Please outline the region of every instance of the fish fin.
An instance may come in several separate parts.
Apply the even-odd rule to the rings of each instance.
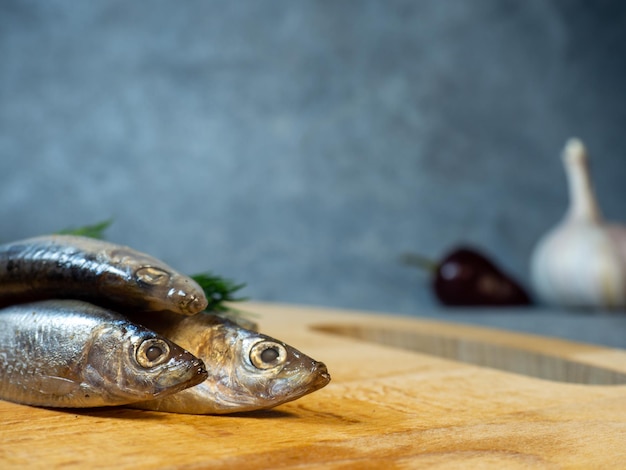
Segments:
[[[55,376],[47,376],[43,375],[39,385],[39,391],[44,394],[61,396],[70,394],[80,387],[80,383],[66,378]]]
[[[234,323],[241,327],[255,332],[259,332],[259,325],[251,319],[245,317],[237,311],[230,310],[228,311],[217,312],[211,313],[221,318],[225,319]]]

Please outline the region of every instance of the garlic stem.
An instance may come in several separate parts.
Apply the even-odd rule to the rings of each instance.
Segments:
[[[587,154],[584,144],[578,139],[572,138],[567,143],[563,153],[563,160],[565,167],[569,189],[570,200],[570,204],[567,216],[571,221],[590,222],[601,222],[602,218],[600,210],[597,203],[588,169]]]

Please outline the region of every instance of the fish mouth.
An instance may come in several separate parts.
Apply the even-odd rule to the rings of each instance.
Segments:
[[[194,386],[199,384],[205,381],[208,377],[208,373],[205,365],[203,361],[199,360],[189,368],[194,370],[193,380],[192,378],[189,382],[190,386]]]
[[[173,288],[168,292],[168,296],[176,307],[176,310],[183,315],[194,315],[204,310],[208,305],[208,301],[204,295],[189,292],[183,289]]]
[[[311,391],[315,391],[320,389],[327,385],[331,381],[331,377],[329,373],[326,365],[322,362],[316,362],[311,370],[312,374],[316,376],[315,380],[311,384]]]
[[[188,366],[181,370],[175,382],[170,380],[163,384],[156,392],[153,397],[155,398],[170,395],[194,386],[198,385],[206,380],[209,374],[203,361],[195,357],[190,353],[186,351],[179,356],[179,361],[190,362]],[[166,368],[158,375],[168,374],[172,369]]]
[[[208,372],[205,363],[200,359],[196,357],[189,352],[185,351],[181,356],[185,361],[189,361],[188,373],[191,377],[187,382],[188,386],[186,388],[200,384],[208,378]]]
[[[272,407],[291,401],[295,400],[314,392],[326,386],[330,382],[331,377],[324,363],[315,361],[308,370],[308,379],[301,382],[296,386],[287,386],[283,383],[279,384],[280,388],[272,390],[270,401]],[[256,409],[262,408],[257,406]]]
[[[208,300],[203,296],[193,294],[189,294],[186,299],[181,301],[181,309],[185,314],[192,315],[200,312],[204,310],[208,305]]]

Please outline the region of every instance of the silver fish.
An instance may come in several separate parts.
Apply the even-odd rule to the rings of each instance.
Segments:
[[[73,298],[85,300],[117,309],[139,309],[147,311],[159,311],[166,310],[185,315],[194,315],[207,307],[207,300],[201,288],[196,282],[157,259],[128,247],[86,237],[66,235],[49,235],[0,245],[0,305],[9,305],[13,303],[50,298]]]
[[[189,414],[221,414],[266,409],[294,400],[321,388],[329,383],[330,376],[325,365],[314,360],[286,344],[270,337],[244,328],[222,317],[205,312],[191,317],[185,317],[163,314],[144,316],[134,319],[186,348],[203,360],[207,366],[208,378],[200,384],[170,396],[131,405],[138,408]]]
[[[136,326],[119,314],[81,301],[63,300],[49,300],[8,307],[0,310],[0,399],[31,405],[51,407],[87,407],[120,405],[164,396],[203,382],[207,375],[202,361],[169,340],[143,327]]]

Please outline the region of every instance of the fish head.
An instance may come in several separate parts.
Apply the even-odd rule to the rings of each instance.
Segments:
[[[207,373],[203,362],[199,359],[173,342],[149,330],[127,322],[121,322],[115,325],[103,327],[95,331],[88,351],[83,381],[88,389],[102,395],[105,404],[128,403],[152,399],[175,393],[198,384],[206,379]]]
[[[291,401],[322,388],[330,382],[330,376],[325,365],[321,362],[315,360],[283,342],[262,334],[242,328],[225,320],[223,328],[227,330],[224,342],[214,340],[200,355],[207,365],[209,377],[200,386],[189,389],[200,393],[203,388],[212,402],[213,413],[229,413],[271,408],[286,402]]]
[[[208,305],[208,301],[201,287],[191,278],[160,267],[145,265],[135,270],[133,274],[133,281],[143,289],[142,299],[148,302],[154,310],[164,310],[186,315],[193,315],[205,309]]]
[[[146,310],[155,311],[168,311],[185,315],[193,315],[205,309],[208,305],[208,301],[201,287],[191,278],[178,272],[161,261],[146,254],[124,247],[117,247],[109,252],[115,268],[103,274],[109,285],[119,284],[119,290],[122,294],[121,302],[141,306]]]

